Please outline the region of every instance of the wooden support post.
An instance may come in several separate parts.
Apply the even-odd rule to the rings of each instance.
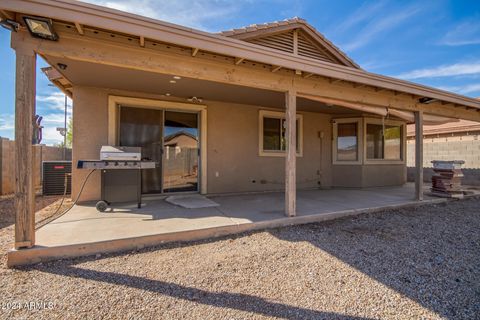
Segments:
[[[416,174],[415,175],[415,196],[416,200],[421,201],[423,200],[423,111],[417,111],[413,114],[415,114],[415,170]]]
[[[33,171],[34,163],[32,140],[33,136],[33,121],[35,113],[35,100],[36,90],[35,86],[36,76],[36,53],[32,50],[16,48],[16,53],[15,122],[15,197],[14,201],[15,213],[15,249],[34,246],[35,242],[35,195]]]
[[[297,150],[296,145],[296,92],[292,90],[285,93],[286,115],[286,150],[285,173],[285,212],[287,216],[292,217],[296,215],[296,154]]]

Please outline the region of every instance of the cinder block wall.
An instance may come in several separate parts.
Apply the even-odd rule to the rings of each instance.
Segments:
[[[470,136],[445,137],[437,138],[424,138],[424,182],[430,182],[433,173],[431,160],[464,160],[465,162],[463,171],[465,176],[463,180],[463,185],[480,185],[480,138],[475,134]],[[414,181],[415,153],[415,140],[407,140],[407,155],[408,177],[408,181]]]

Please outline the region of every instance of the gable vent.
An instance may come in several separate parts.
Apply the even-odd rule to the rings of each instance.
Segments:
[[[315,59],[331,62],[337,63],[337,61],[331,57],[323,50],[322,50],[317,46],[312,43],[303,32],[299,31],[298,34],[298,55]]]
[[[260,45],[289,53],[293,53],[293,31],[289,31],[291,32],[286,32],[282,33],[261,38],[251,39],[252,40],[247,40],[248,42]]]

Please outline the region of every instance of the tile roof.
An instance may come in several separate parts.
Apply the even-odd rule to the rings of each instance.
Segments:
[[[251,25],[235,29],[228,30],[217,33],[226,36],[231,36],[245,33],[259,30],[264,29],[276,27],[284,25],[295,24],[300,23],[307,24],[306,20],[303,19],[298,17],[294,17],[288,19],[260,24],[251,24]]]

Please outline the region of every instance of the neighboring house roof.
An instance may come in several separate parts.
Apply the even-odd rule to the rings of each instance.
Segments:
[[[437,135],[453,133],[480,132],[480,122],[471,121],[465,120],[461,120],[457,122],[453,122],[437,125],[424,125],[423,132],[424,136],[431,135]],[[407,137],[415,137],[415,125],[411,124],[407,126]]]
[[[302,56],[342,65],[359,69],[361,68],[342,51],[302,18],[294,17],[295,18],[261,24],[253,24],[249,26],[220,32],[221,35],[238,39],[286,52],[296,54]]]

